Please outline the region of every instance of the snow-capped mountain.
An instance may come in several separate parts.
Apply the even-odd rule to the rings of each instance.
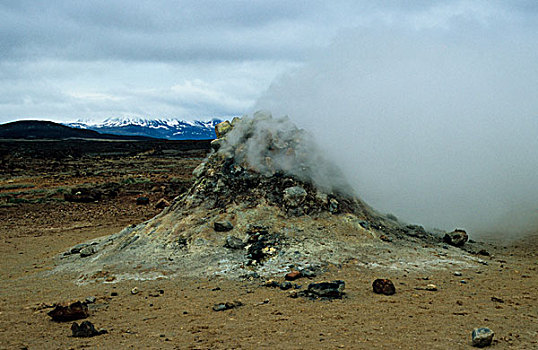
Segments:
[[[207,121],[189,121],[174,119],[155,119],[133,118],[110,118],[100,122],[94,122],[86,120],[77,120],[79,121],[63,124],[75,128],[92,130],[103,133],[122,135],[130,135],[145,136],[164,139],[175,140],[188,140],[213,139],[216,137],[214,127],[223,120],[215,118]]]

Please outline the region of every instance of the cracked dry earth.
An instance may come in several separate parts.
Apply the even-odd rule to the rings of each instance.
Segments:
[[[295,280],[304,289],[312,282],[326,280],[345,280],[345,297],[331,301],[289,297],[289,291],[263,286],[264,279],[231,280],[220,277],[181,277],[143,281],[130,280],[75,284],[81,272],[49,273],[56,267],[54,257],[78,243],[118,232],[129,225],[143,222],[160,212],[151,206],[135,206],[133,196],[120,196],[95,203],[21,203],[0,208],[0,281],[0,349],[148,349],[248,349],[271,348],[296,349],[411,349],[415,348],[448,349],[471,349],[471,330],[485,325],[495,331],[493,349],[538,349],[538,261],[536,256],[538,233],[517,241],[479,244],[491,254],[477,258],[476,263],[465,266],[448,264],[436,270],[409,260],[389,265],[363,264],[361,259],[349,259],[343,264],[329,265],[320,276]],[[97,300],[89,306],[90,315],[87,319],[98,328],[105,328],[109,333],[91,338],[71,338],[71,322],[55,323],[46,315],[53,303],[69,300],[82,300],[93,296]],[[372,293],[372,282],[378,278],[392,279],[397,293],[389,296]],[[219,312],[213,310],[214,304],[241,301],[242,306]],[[398,257],[398,246],[390,242],[383,242],[384,253]],[[25,182],[39,184],[45,174],[25,177]],[[437,292],[420,289],[428,284],[436,284]],[[148,165],[156,160],[148,157]],[[77,183],[85,181],[78,175]],[[136,286],[138,293],[130,293]],[[277,280],[284,281],[283,273]],[[425,249],[418,244],[416,250]]]

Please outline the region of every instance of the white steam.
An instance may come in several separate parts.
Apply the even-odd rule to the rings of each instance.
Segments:
[[[224,138],[219,140],[222,144],[218,152],[227,157],[233,157],[236,164],[241,164],[266,176],[272,176],[278,173],[294,176],[303,181],[311,182],[321,190],[327,192],[339,191],[344,192],[353,191],[341,173],[328,158],[325,154],[315,143],[311,134],[299,128],[287,117],[275,118],[268,112],[258,111],[252,117],[246,116],[240,119],[236,118],[233,122],[233,129],[226,134]]]
[[[300,69],[280,78],[258,102],[255,108],[271,110],[274,115],[289,115],[297,124],[313,133],[325,150],[343,171],[359,195],[376,209],[394,214],[407,221],[445,229],[460,227],[468,229],[473,233],[520,233],[538,228],[538,36],[509,27],[501,28],[467,24],[463,30],[453,23],[451,27],[440,29],[369,28],[350,32],[340,38],[322,55]]]

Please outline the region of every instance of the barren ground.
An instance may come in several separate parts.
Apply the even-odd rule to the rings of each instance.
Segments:
[[[313,348],[384,349],[391,348],[470,349],[470,333],[474,327],[487,326],[496,332],[493,349],[538,349],[538,291],[537,261],[538,234],[516,242],[490,244],[487,249],[491,256],[482,258],[488,264],[461,271],[462,276],[455,276],[456,268],[429,272],[398,270],[365,269],[353,261],[341,266],[332,266],[322,277],[296,280],[304,289],[311,281],[340,279],[346,281],[345,298],[326,302],[290,298],[287,291],[264,287],[261,280],[241,281],[184,278],[77,285],[73,282],[79,275],[51,274],[55,256],[80,242],[117,232],[126,226],[149,219],[161,210],[153,207],[159,198],[173,199],[188,183],[192,169],[201,161],[204,151],[155,151],[155,145],[144,147],[139,144],[128,151],[112,154],[101,147],[89,152],[96,143],[84,145],[86,151],[71,155],[67,153],[54,159],[44,153],[26,152],[24,147],[3,143],[0,177],[0,349],[154,348],[159,349],[279,348],[302,349]],[[71,338],[70,324],[50,321],[47,305],[67,300],[82,300],[90,296],[96,297],[96,303],[90,305],[90,321],[98,328],[107,328],[108,334],[90,338]],[[64,200],[64,194],[79,186],[94,187],[111,181],[119,184],[118,196],[88,203],[73,203]],[[390,296],[373,294],[371,284],[375,278],[389,278],[396,284],[397,294]],[[245,305],[231,310],[216,312],[212,310],[213,304],[239,300]],[[142,194],[150,199],[150,205],[136,205],[136,198]],[[439,289],[434,292],[414,289],[431,283]],[[133,287],[140,289],[138,294],[130,294]]]

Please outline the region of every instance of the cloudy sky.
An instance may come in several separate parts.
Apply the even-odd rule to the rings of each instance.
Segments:
[[[472,19],[487,24],[489,20],[519,22],[524,26],[532,26],[536,11],[535,1],[472,1],[200,1],[66,0],[41,1],[5,0],[0,2],[0,122],[32,118],[66,121],[80,119],[101,119],[119,116],[177,117],[187,119],[202,119],[210,117],[242,114],[250,109],[275,78],[298,67],[328,50],[333,42],[353,28],[368,28],[395,23],[414,28],[433,26],[442,27],[452,18]]]

